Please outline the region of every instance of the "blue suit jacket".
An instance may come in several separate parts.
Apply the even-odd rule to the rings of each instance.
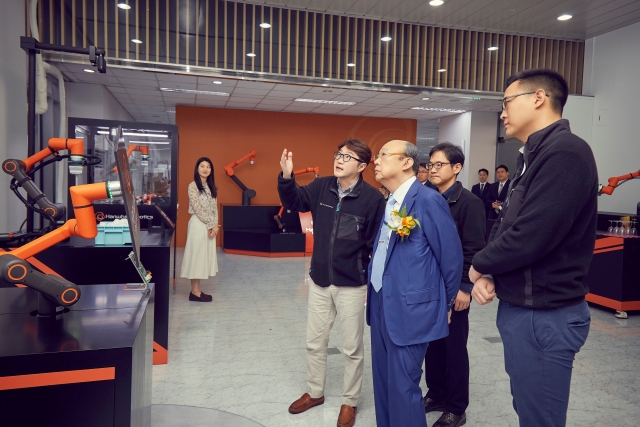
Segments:
[[[403,346],[433,341],[448,336],[448,317],[449,305],[455,298],[460,286],[463,262],[463,253],[459,237],[447,203],[442,195],[425,187],[416,180],[411,186],[403,202],[407,209],[407,214],[412,214],[419,219],[421,226],[413,229],[409,237],[402,240],[393,232],[390,239],[380,293],[382,298],[386,325],[391,339],[396,345]],[[370,324],[370,298],[374,290],[369,279],[368,286],[367,323]],[[373,249],[374,258],[380,239],[379,231]],[[374,260],[369,263],[369,278]]]

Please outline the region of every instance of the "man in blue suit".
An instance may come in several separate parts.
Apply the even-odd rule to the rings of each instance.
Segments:
[[[375,159],[375,178],[391,191],[374,247],[372,260],[369,264],[368,302],[366,314],[367,322],[371,326],[372,358],[375,410],[378,427],[426,427],[426,417],[419,383],[422,375],[422,365],[429,342],[447,336],[451,309],[459,289],[462,271],[463,255],[459,237],[446,200],[437,192],[426,189],[415,177],[419,164],[417,147],[409,142],[394,140],[384,145]],[[391,216],[392,211],[400,211],[406,206],[406,213],[419,221],[404,240],[386,225],[397,224],[397,218]]]

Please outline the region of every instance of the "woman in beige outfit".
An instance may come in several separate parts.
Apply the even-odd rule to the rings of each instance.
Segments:
[[[212,302],[212,296],[200,291],[200,281],[216,275],[217,271],[216,236],[219,230],[217,202],[217,189],[214,183],[213,164],[209,158],[203,157],[196,162],[194,173],[194,181],[188,185],[189,207],[188,212],[192,215],[189,221],[186,246],[181,269],[181,277],[191,279],[191,292],[189,296],[189,301],[204,302]]]

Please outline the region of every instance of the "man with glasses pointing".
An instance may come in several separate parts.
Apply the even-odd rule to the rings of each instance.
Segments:
[[[280,163],[282,173],[278,179],[278,191],[284,208],[301,212],[311,211],[314,225],[314,248],[311,260],[307,325],[307,380],[309,391],[289,406],[290,414],[299,414],[324,403],[324,390],[326,375],[328,339],[337,314],[340,318],[345,364],[342,403],[337,423],[337,427],[351,427],[355,424],[358,400],[361,392],[364,361],[364,303],[367,287],[370,255],[384,210],[384,198],[376,188],[364,182],[362,175],[371,158],[371,150],[364,142],[356,139],[349,139],[338,145],[338,151],[334,153],[334,176],[318,178],[305,187],[296,186],[293,174],[293,153],[284,149]]]

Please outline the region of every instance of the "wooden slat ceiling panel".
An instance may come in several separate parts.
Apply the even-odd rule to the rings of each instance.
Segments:
[[[105,33],[114,35],[114,43],[105,44],[109,57],[238,70],[266,72],[298,76],[376,82],[398,85],[421,85],[434,87],[501,92],[504,88],[504,80],[512,73],[536,66],[549,67],[563,74],[569,83],[571,93],[581,93],[584,43],[580,41],[543,39],[529,35],[507,34],[370,19],[265,6],[246,2],[229,2],[222,0],[136,0],[129,12],[119,9],[107,16]],[[103,10],[107,0],[88,0],[59,15],[60,19],[50,24],[53,28],[42,31],[48,42],[79,46],[104,42],[103,32],[95,30],[95,10]],[[493,9],[504,5],[507,0],[450,0],[447,5],[458,8],[449,15],[458,15],[457,19],[471,19],[475,16],[491,16]],[[299,0],[297,6],[331,7],[336,2]],[[358,0],[352,7],[373,7],[390,9],[381,2]],[[551,6],[551,0],[533,0],[529,8],[540,11]],[[429,14],[425,19],[442,19],[447,10],[443,8]],[[56,29],[66,26],[72,28],[65,40],[52,38],[65,33]],[[48,14],[51,2],[44,2],[42,14]],[[262,29],[259,24],[268,21],[273,25],[270,29]],[[383,36],[392,36],[392,41],[380,41]],[[487,51],[490,46],[498,46],[498,51]],[[415,0],[407,1],[407,7],[417,4]],[[571,5],[577,0],[568,0],[560,3]],[[131,43],[132,38],[141,39],[142,43]]]

